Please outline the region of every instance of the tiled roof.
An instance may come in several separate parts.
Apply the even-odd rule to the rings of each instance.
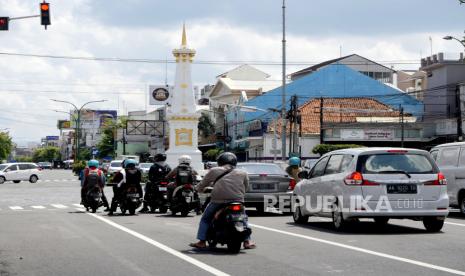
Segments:
[[[368,98],[323,98],[323,119],[324,123],[353,123],[357,122],[357,117],[399,117],[400,115],[399,111],[393,110],[388,106],[374,99]],[[302,134],[319,134],[320,130],[320,99],[312,99],[300,107],[302,118]],[[280,132],[280,126],[276,131]],[[270,124],[270,131],[272,126],[274,124]],[[280,122],[277,124],[281,125]]]

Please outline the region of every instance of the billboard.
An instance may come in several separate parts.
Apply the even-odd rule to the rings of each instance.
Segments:
[[[81,124],[80,128],[85,129],[97,129],[102,128],[112,122],[116,121],[117,117],[117,110],[82,110],[81,113],[80,120]],[[76,124],[75,120],[71,120],[71,128],[75,128],[75,124]],[[78,116],[74,115],[73,117],[75,118]],[[77,113],[74,110],[73,114]]]
[[[71,122],[68,120],[58,120],[57,124],[57,128],[61,130],[62,129],[70,129],[71,127]]]
[[[59,140],[59,136],[46,136],[45,140],[48,141],[57,141]]]

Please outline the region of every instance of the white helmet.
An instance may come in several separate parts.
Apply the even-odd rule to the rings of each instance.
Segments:
[[[180,156],[178,160],[179,162],[179,164],[186,164],[190,165],[192,159],[191,158],[189,155],[184,155]]]

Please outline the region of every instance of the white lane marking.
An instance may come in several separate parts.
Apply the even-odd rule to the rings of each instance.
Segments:
[[[72,205],[80,208],[84,207],[80,204],[72,204]]]
[[[322,239],[304,235],[276,229],[264,226],[253,224],[249,224],[253,227],[273,232],[305,239],[313,241],[331,245],[364,253],[385,258],[407,263],[423,267],[441,271],[450,273],[458,275],[465,275],[465,272],[445,267],[435,265],[411,259],[396,256],[388,254],[357,247],[340,243]]]
[[[108,224],[135,237],[140,239],[162,250],[183,260],[204,270],[214,275],[228,276],[230,275],[195,259],[180,252],[150,238],[132,230],[118,224],[110,220],[97,215],[91,213],[87,213],[87,214]],[[83,209],[78,209],[76,210],[80,211]]]
[[[51,204],[51,206],[52,206],[59,209],[63,209],[68,208],[67,206],[60,204]]]
[[[448,222],[447,221],[443,223],[447,224],[452,225],[465,227],[465,224],[456,223]]]
[[[47,207],[41,206],[31,206],[32,208],[37,209],[44,209]]]
[[[20,206],[10,206],[9,208],[12,210],[23,210],[24,208]]]

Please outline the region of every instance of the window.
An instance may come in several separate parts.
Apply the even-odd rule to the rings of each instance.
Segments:
[[[339,173],[340,172],[341,162],[343,158],[343,155],[332,155],[330,158],[328,163],[326,167],[325,173],[326,175]]]
[[[458,158],[460,149],[457,147],[446,147],[448,148],[443,148],[437,160],[438,165],[445,166],[457,166]]]
[[[326,157],[322,159],[315,165],[311,175],[310,178],[319,177],[317,176],[322,176],[324,173],[325,168],[329,157]]]
[[[430,153],[434,161],[435,160],[436,162],[438,155],[439,151],[437,150],[435,150]]]
[[[17,165],[12,165],[7,169],[11,171],[16,171],[17,169]]]
[[[465,148],[461,148],[459,159],[459,166],[465,166]]]
[[[28,164],[20,164],[18,166],[20,171],[21,170],[26,170],[31,169],[31,166]]]
[[[342,160],[341,165],[340,172],[343,172],[347,170],[349,166],[353,159],[353,156],[351,155],[344,155],[343,159]]]

